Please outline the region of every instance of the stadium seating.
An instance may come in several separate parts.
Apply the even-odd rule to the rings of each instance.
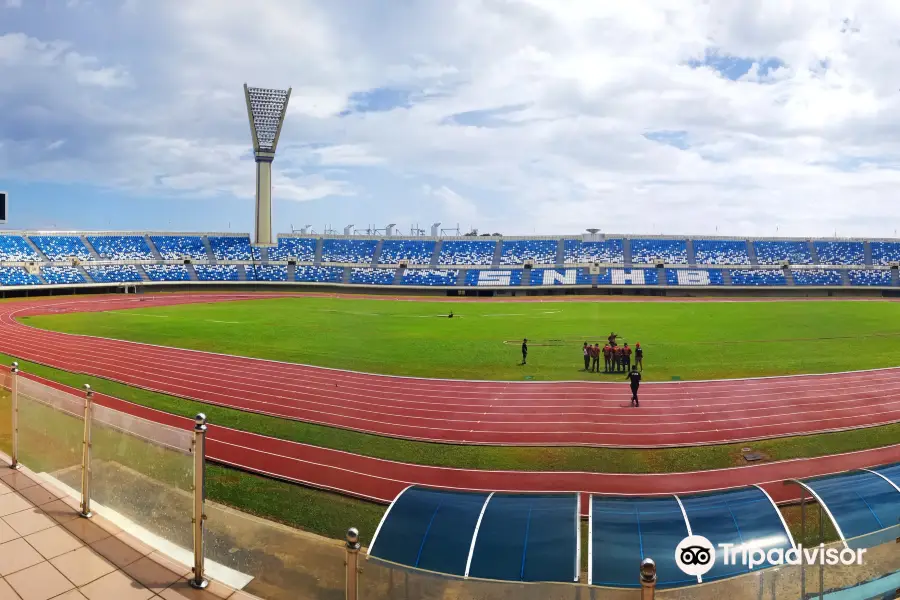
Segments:
[[[438,263],[442,265],[458,265],[487,266],[492,264],[497,242],[484,240],[466,240],[462,241],[445,241],[442,245]]]
[[[33,235],[29,237],[34,244],[38,247],[49,260],[54,261],[66,260],[72,257],[75,257],[83,261],[91,260],[92,256],[89,250],[85,245],[81,238],[76,236],[40,236]]]
[[[392,285],[396,273],[396,269],[364,268],[352,268],[350,278],[350,283],[366,285]]]
[[[435,249],[435,242],[424,240],[385,240],[382,246],[378,261],[381,264],[398,264],[401,260],[405,260],[409,265],[426,265],[430,263]]]
[[[206,249],[200,236],[186,236],[156,235],[151,237],[151,240],[156,247],[162,257],[167,260],[180,259],[186,256],[196,260],[208,260],[208,255]]]
[[[521,265],[527,261],[531,261],[535,264],[556,264],[558,240],[502,240],[500,265]]]
[[[498,287],[517,286],[521,284],[523,269],[495,270],[486,269],[484,270],[471,269],[466,272],[465,281],[465,286],[476,287]]]
[[[809,248],[808,243],[804,241],[754,241],[753,244],[759,264],[764,265],[776,265],[786,260],[792,264],[801,265],[813,264],[813,260]]]
[[[422,286],[455,286],[459,276],[459,271],[454,269],[437,270],[433,269],[406,269],[403,274],[400,281],[401,285]]]
[[[687,245],[685,240],[649,239],[631,239],[631,257],[633,263],[649,263],[655,260],[659,260],[666,264],[688,264],[687,251]]]
[[[724,285],[724,278],[721,270],[717,269],[666,269],[665,273],[667,285],[674,286],[720,286]]]
[[[39,260],[39,256],[21,235],[0,235],[0,261],[26,261]]]
[[[257,281],[274,282],[287,282],[287,267],[282,265],[257,265],[254,267],[247,267],[246,271],[248,279],[252,279]]]
[[[693,245],[697,265],[750,265],[750,260],[746,241],[726,240],[694,240]]]
[[[132,265],[97,265],[91,266],[89,265],[84,267],[86,271],[93,281],[97,283],[113,283],[136,282],[142,281],[140,274],[136,267]]]
[[[235,281],[239,280],[237,265],[194,265],[199,281]]]
[[[597,278],[598,285],[656,285],[659,283],[658,270],[653,268],[641,269],[637,268],[633,269],[627,268],[609,268],[601,271]]]
[[[343,278],[344,269],[341,267],[329,267],[311,266],[308,265],[304,266],[296,266],[295,279],[298,282],[311,283],[315,282],[326,283],[340,283]]]
[[[886,269],[880,269],[876,270],[872,269],[868,270],[857,269],[847,271],[851,285],[856,286],[871,286],[888,287],[892,285],[892,275],[890,270]]]
[[[576,285],[592,285],[592,278],[588,269],[584,268],[562,268],[560,269],[532,269],[530,277],[530,286],[537,286]]]
[[[103,260],[131,260],[154,259],[153,255],[143,236],[124,236],[110,235],[108,236],[88,236],[87,240]]]
[[[188,270],[184,265],[166,265],[149,264],[141,266],[147,274],[150,280],[155,281],[190,281],[190,276]]]
[[[792,271],[795,284],[799,286],[838,286],[843,285],[843,281],[841,272],[837,270],[803,269],[796,269]]]
[[[323,241],[322,258],[322,262],[361,264],[370,264],[374,257],[374,253],[377,246],[377,240],[371,239],[360,240],[336,239],[327,239]]]
[[[900,242],[889,242],[878,241],[870,243],[873,265],[879,265],[886,266],[893,262],[900,262]]]
[[[786,285],[787,281],[782,269],[736,269],[730,271],[732,285],[737,286],[781,286]]]
[[[621,239],[613,239],[597,242],[584,242],[580,240],[566,239],[564,243],[564,264],[600,263],[609,264],[624,264],[624,258],[623,243]]]
[[[217,260],[248,261],[252,260],[252,255],[249,237],[245,236],[209,236],[208,239],[211,248]]]
[[[41,271],[41,275],[48,284],[54,285],[77,284],[81,284],[86,282],[84,278],[76,268],[67,266],[44,266]]]
[[[23,286],[40,285],[42,282],[38,277],[27,272],[24,267],[0,267],[0,285],[7,286]]]
[[[845,242],[823,241],[817,241],[813,243],[819,258],[819,264],[828,265],[860,265],[864,264],[864,244],[861,242]]]
[[[317,241],[311,238],[287,237],[279,237],[277,246],[268,249],[268,259],[271,261],[286,261],[292,258],[300,262],[311,262],[314,260]]]

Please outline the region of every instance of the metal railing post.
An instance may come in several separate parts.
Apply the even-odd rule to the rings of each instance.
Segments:
[[[204,576],[204,527],[203,523],[206,518],[205,511],[205,446],[207,427],[207,419],[204,413],[198,413],[195,418],[194,437],[194,471],[193,492],[194,496],[192,521],[193,531],[193,550],[194,556],[193,577],[190,582],[191,587],[198,589],[204,589],[210,584]]]
[[[84,384],[85,396],[83,434],[82,475],[82,494],[81,511],[80,515],[85,518],[91,518],[92,514],[90,505],[91,501],[91,492],[90,488],[91,480],[91,448],[92,442],[91,433],[93,392],[89,384]]]
[[[360,571],[359,566],[359,554],[360,548],[358,528],[349,528],[346,534],[345,557],[346,575],[345,579],[346,585],[346,589],[345,596],[346,600],[358,600],[358,576]]]
[[[653,600],[655,595],[655,589],[657,581],[657,577],[655,561],[650,558],[646,558],[641,562],[640,569],[641,600]]]
[[[20,469],[18,458],[18,371],[19,362],[13,362],[11,370],[11,379],[10,383],[11,395],[11,462],[10,467],[13,469]]]

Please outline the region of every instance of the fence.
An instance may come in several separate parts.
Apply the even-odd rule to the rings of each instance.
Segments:
[[[193,569],[192,584],[202,588],[209,577],[268,600],[303,598],[326,600],[608,600],[646,600],[656,595],[662,600],[715,600],[719,598],[764,600],[818,598],[829,590],[849,588],[900,571],[900,526],[891,527],[865,539],[847,540],[850,547],[868,547],[864,567],[788,566],[764,569],[728,579],[683,588],[654,589],[652,576],[642,579],[639,565],[634,565],[634,588],[617,589],[579,584],[526,583],[481,580],[428,572],[369,557],[359,546],[357,532],[348,530],[347,543],[298,531],[205,500],[205,421],[200,414],[195,422],[185,419],[181,428],[150,421],[96,402],[89,386],[79,392],[0,365],[0,451],[10,456],[13,466],[21,464],[80,502],[83,515],[99,514],[151,546]]]

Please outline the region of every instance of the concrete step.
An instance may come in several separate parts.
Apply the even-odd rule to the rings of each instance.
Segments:
[[[143,282],[150,282],[151,280],[149,276],[147,274],[142,265],[134,265],[137,270]]]
[[[864,244],[864,264],[868,267],[873,266],[871,244],[867,240]]]
[[[758,257],[755,250],[755,246],[750,239],[747,244],[748,255],[750,259],[750,264],[753,266],[759,266]]]
[[[558,242],[556,261],[556,265],[560,267],[564,266],[565,252],[565,240],[561,238]]]
[[[86,283],[95,283],[93,279],[91,277],[81,265],[79,265],[75,267],[76,269],[82,276],[84,278]]]
[[[809,239],[808,244],[809,251],[812,257],[813,264],[818,265],[820,261],[818,254],[813,241]]]
[[[732,285],[732,278],[729,269],[721,269],[723,280],[724,285],[728,286]]]
[[[324,239],[322,238],[318,238],[316,244],[313,264],[319,266],[322,262]]]
[[[40,261],[49,262],[48,258],[34,243],[28,236],[22,236],[26,242],[29,246],[38,256]]]
[[[429,265],[433,267],[437,267],[439,262],[439,258],[442,246],[442,240],[438,240],[435,245],[434,251],[430,261],[429,260]]]
[[[101,260],[100,256],[97,252],[89,242],[87,236],[81,235],[80,238],[82,242],[88,250],[93,260]]]
[[[158,260],[162,260],[163,258],[153,242],[150,235],[143,235],[146,243],[150,249],[152,256]]]
[[[696,266],[696,255],[692,239],[687,239],[686,241],[688,265],[692,266]]]
[[[795,286],[796,282],[794,276],[792,268],[788,268],[783,270],[785,275],[786,281],[786,286]]]
[[[296,282],[296,265],[290,264],[287,267],[287,281],[292,282]]]
[[[630,239],[624,237],[623,244],[624,266],[629,267],[633,265],[631,252],[631,248]]]
[[[395,272],[394,278],[393,281],[393,285],[399,285],[402,279],[402,277],[404,270],[400,268],[397,268]]]
[[[217,261],[208,238],[208,236],[200,236],[207,253],[207,259],[210,264],[217,264]]]
[[[377,268],[380,255],[384,244],[384,240],[380,239],[377,243],[373,254],[373,258],[371,264],[372,268]]]
[[[193,264],[185,265],[187,271],[189,275],[190,281],[199,281],[199,278]]]
[[[493,258],[491,265],[493,267],[500,267],[500,261],[502,253],[502,240],[497,240]]]
[[[248,281],[248,275],[244,265],[237,265],[238,279],[240,281]]]

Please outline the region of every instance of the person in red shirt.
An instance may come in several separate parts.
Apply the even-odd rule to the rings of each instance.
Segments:
[[[621,372],[623,365],[623,348],[619,346],[616,346],[613,348],[616,366],[616,372]]]
[[[622,350],[623,352],[623,360],[624,366],[626,371],[631,372],[631,361],[632,349],[625,343]]]
[[[600,350],[599,345],[595,343],[591,348],[592,367],[591,372],[599,372],[599,362]]]
[[[608,343],[603,347],[603,352],[605,364],[605,372],[608,373],[612,371],[612,347]]]

